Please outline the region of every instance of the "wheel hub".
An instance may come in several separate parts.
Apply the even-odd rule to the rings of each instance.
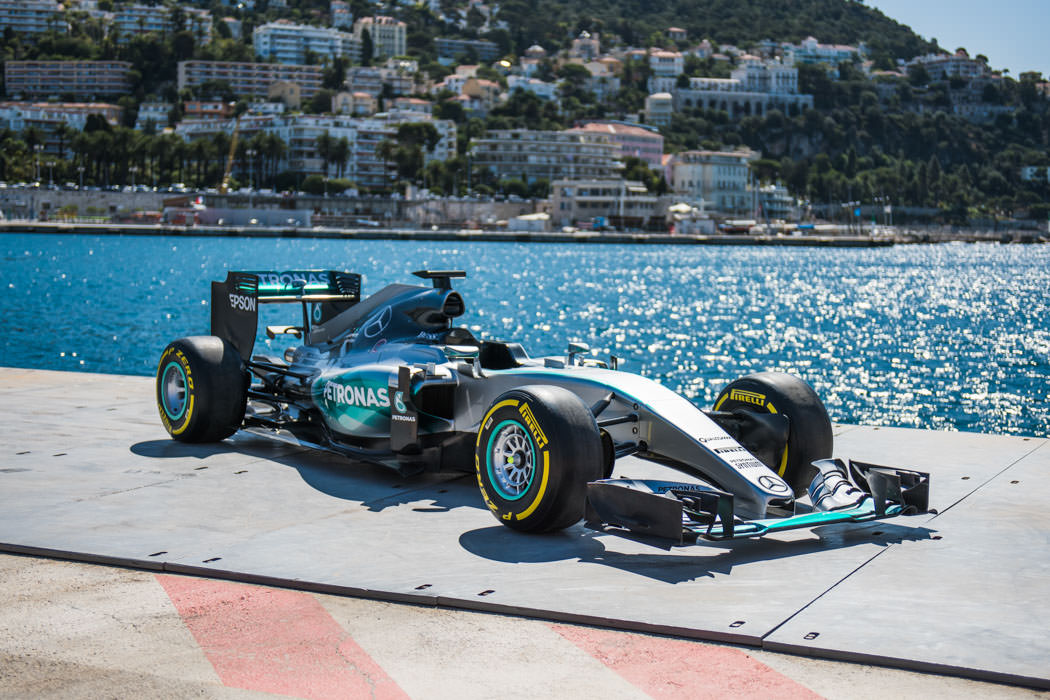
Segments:
[[[493,465],[492,474],[499,488],[505,496],[512,498],[520,497],[529,487],[535,471],[534,452],[531,440],[520,425],[516,423],[510,423],[498,430],[494,440],[489,462]]]
[[[171,419],[178,420],[184,413],[186,402],[186,381],[182,370],[174,363],[170,363],[165,371],[162,383],[162,389],[163,407]]]

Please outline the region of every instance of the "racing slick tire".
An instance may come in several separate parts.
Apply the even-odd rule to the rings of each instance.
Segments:
[[[233,434],[243,422],[250,376],[244,368],[239,354],[230,343],[216,336],[191,336],[171,342],[161,355],[156,376],[156,399],[161,421],[173,439],[184,442],[198,443],[219,441]]]
[[[485,503],[500,522],[513,529],[528,532],[545,532],[565,529],[584,517],[587,483],[601,478],[603,466],[603,449],[598,427],[590,411],[576,395],[561,387],[536,385],[512,390],[499,396],[488,409],[478,433],[475,450],[475,465],[478,482]]]
[[[741,409],[758,413],[769,413],[787,416],[789,423],[788,443],[776,450],[777,458],[774,464],[766,464],[789,484],[796,496],[804,495],[818,470],[812,465],[813,461],[832,457],[833,439],[831,422],[823,402],[808,384],[794,375],[776,372],[762,372],[743,377],[732,382],[721,391],[714,405],[714,411],[731,411]]]

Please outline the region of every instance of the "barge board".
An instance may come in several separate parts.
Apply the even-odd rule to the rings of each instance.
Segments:
[[[705,544],[666,551],[576,526],[558,535],[528,536],[504,528],[484,509],[472,475],[440,474],[405,480],[386,470],[241,434],[219,445],[185,445],[171,441],[156,418],[152,378],[0,368],[0,550],[216,577],[356,596],[499,612],[730,642],[1050,688],[1050,643],[1043,623],[1050,615],[1045,588],[1050,558],[1050,516],[1045,515],[1046,489],[1038,486],[1049,465],[1047,439],[836,426],[838,454],[932,472],[932,514],[853,527],[833,526],[789,532],[763,540]],[[629,458],[618,464],[617,473],[634,477],[659,476],[662,468]]]

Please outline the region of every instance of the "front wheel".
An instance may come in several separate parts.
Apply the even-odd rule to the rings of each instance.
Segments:
[[[766,465],[790,484],[796,496],[804,495],[818,470],[811,465],[813,461],[832,457],[833,439],[831,422],[823,403],[816,393],[806,382],[790,374],[774,372],[761,372],[737,379],[724,388],[715,401],[714,411],[746,410],[756,413],[778,414],[788,418],[789,430],[787,443],[772,450],[776,455],[774,462]]]
[[[579,521],[584,516],[587,482],[601,478],[603,463],[602,441],[594,417],[579,398],[563,388],[550,386],[529,386],[504,393],[493,402],[481,424],[475,448],[475,464],[479,486],[486,504],[500,522],[514,529],[530,532],[542,532],[564,529]]]
[[[177,340],[169,344],[161,355],[156,376],[156,400],[162,424],[173,439],[185,442],[215,442],[232,435],[243,422],[249,378],[238,352],[226,340],[213,336],[194,336]]]

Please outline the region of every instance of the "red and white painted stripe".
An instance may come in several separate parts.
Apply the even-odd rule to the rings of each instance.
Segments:
[[[500,621],[501,631],[477,623],[457,631],[449,614],[431,621],[442,629],[361,632],[362,644],[345,629],[362,625],[357,615],[348,614],[344,626],[328,611],[342,599],[327,598],[327,608],[312,594],[243,584],[163,574],[156,577],[225,687],[303,698],[505,697],[571,695],[587,687],[604,697],[699,698],[818,698],[814,692],[736,648],[627,632],[508,618],[477,617]],[[457,637],[496,635],[491,656],[475,638],[466,653],[457,653]],[[432,657],[421,666],[405,659],[414,644]],[[508,635],[515,659],[495,647],[508,644]],[[375,617],[365,622],[373,627],[392,623]],[[389,674],[372,654],[394,667]],[[541,654],[529,644],[543,645]],[[394,678],[402,677],[408,692]],[[548,676],[546,686],[537,676]],[[418,614],[418,609],[400,608]]]
[[[157,575],[158,579],[225,686],[316,700],[366,697],[396,700],[409,697],[333,619],[314,597],[306,593],[170,575]]]

